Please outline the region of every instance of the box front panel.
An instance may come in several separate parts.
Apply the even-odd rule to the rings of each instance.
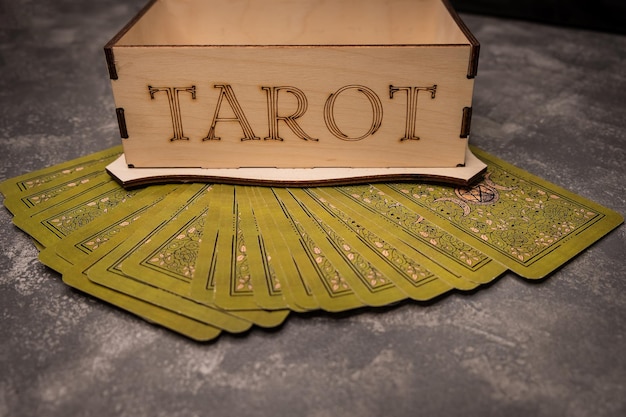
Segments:
[[[465,109],[471,107],[473,79],[467,79],[467,66],[470,47],[458,46],[322,47],[118,47],[114,49],[118,78],[112,81],[116,107],[123,108],[128,137],[123,141],[127,162],[136,167],[194,167],[217,168],[258,167],[453,167],[463,163],[468,139],[462,137]]]

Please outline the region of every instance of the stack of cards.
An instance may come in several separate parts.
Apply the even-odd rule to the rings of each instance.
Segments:
[[[105,167],[123,152],[118,147],[5,181],[0,186],[5,205],[14,215],[13,223],[34,238],[42,262],[61,273],[66,284],[196,340],[211,340],[223,332],[242,333],[254,325],[267,328],[280,325],[290,313],[317,310],[336,312],[367,306],[383,306],[406,299],[427,300],[452,290],[473,290],[509,270],[528,279],[542,278],[623,222],[621,215],[531,175],[477,149],[472,151],[489,166],[483,182],[466,189],[422,183],[389,183],[313,188],[278,188],[208,184],[168,184],[125,191],[105,172]]]

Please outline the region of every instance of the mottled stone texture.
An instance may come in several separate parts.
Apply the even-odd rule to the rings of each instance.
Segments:
[[[339,316],[318,313],[291,317],[278,331],[253,330],[241,336],[224,335],[212,344],[197,344],[65,287],[58,274],[41,265],[29,238],[13,226],[8,212],[0,208],[0,417],[19,416],[307,416],[314,417],[337,416],[621,416],[626,415],[626,229],[622,226],[541,283],[531,283],[508,274],[486,288],[472,294],[454,293],[429,304],[405,303],[382,310],[367,310]],[[465,20],[482,44],[475,96],[472,142],[499,157],[626,215],[626,37],[469,15]],[[102,46],[142,5],[142,0],[69,1],[0,0],[0,180],[118,144],[119,139]]]

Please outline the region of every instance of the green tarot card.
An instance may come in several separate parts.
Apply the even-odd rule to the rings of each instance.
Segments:
[[[212,185],[194,184],[186,184],[171,198],[169,207],[161,208],[159,216],[153,216],[142,224],[142,231],[135,236],[144,241],[141,246],[126,255],[121,268],[124,273],[147,285],[182,296],[187,296],[195,273],[195,265],[199,243],[202,238],[204,226],[209,212],[210,195],[213,189]],[[142,239],[147,235],[150,239]]]
[[[44,246],[37,241],[31,237],[31,240],[33,244],[38,251],[42,251],[44,248],[45,250]]]
[[[101,217],[89,223],[83,228],[43,250],[40,254],[44,263],[61,273],[66,284],[79,290],[132,313],[152,323],[157,324],[196,340],[205,341],[213,339],[220,334],[221,328],[184,316],[173,310],[169,310],[127,294],[122,293],[89,281],[86,272],[90,267],[108,253],[107,251],[117,246],[132,234],[132,225],[148,213],[150,209],[159,210],[158,203],[163,199],[155,193],[152,204],[148,204],[148,211],[143,211],[141,207],[146,205],[146,198],[142,203],[141,198],[131,201],[127,205],[130,212],[134,213],[134,217],[128,217],[126,211],[118,210],[111,213],[111,217]],[[172,186],[159,186],[161,193],[167,194],[166,190]],[[57,253],[65,254],[65,251],[70,251],[72,256],[61,257]]]
[[[245,187],[244,189],[249,199],[258,228],[258,236],[263,253],[267,260],[267,272],[272,278],[273,282],[277,281],[281,288],[290,310],[302,312],[319,308],[319,304],[314,297],[310,287],[305,282],[291,255],[289,248],[283,239],[282,232],[272,219],[277,215],[261,196],[261,190],[268,190],[263,187]]]
[[[269,264],[269,260],[262,244],[253,208],[243,186],[222,186],[223,196],[219,200],[222,204],[219,218],[220,232],[224,230],[232,230],[231,236],[223,235],[228,239],[218,242],[218,249],[225,246],[219,244],[230,241],[230,249],[225,258],[217,252],[214,295],[216,304],[228,309],[237,308],[245,294],[251,295],[251,305],[260,308],[273,310],[288,308],[288,303],[283,296],[283,289],[279,279]],[[214,246],[210,244],[203,247],[203,255],[202,259],[208,259],[210,255],[204,251]],[[224,260],[231,262],[220,262],[220,258]]]
[[[234,187],[238,211],[238,220],[242,233],[246,240],[246,253],[250,267],[250,272],[256,304],[265,309],[275,310],[288,308],[292,306],[297,309],[297,304],[291,298],[291,293],[287,290],[286,277],[279,273],[275,267],[278,253],[269,253],[270,246],[260,229],[259,218],[262,212],[260,207],[255,206],[255,200],[252,196],[250,187],[240,186]]]
[[[113,210],[106,215],[86,224],[58,242],[42,250],[39,255],[40,262],[60,272],[59,268],[69,264],[74,264],[102,246],[106,246],[108,242],[122,230],[130,227],[146,213],[149,209],[175,190],[178,185],[162,185],[151,187],[151,192],[144,192],[124,204],[124,209]]]
[[[157,287],[153,287],[124,273],[123,267],[132,253],[138,249],[169,221],[184,212],[189,205],[181,203],[180,196],[187,203],[189,192],[186,196],[184,191],[192,191],[193,196],[197,198],[207,187],[192,185],[192,190],[184,190],[180,192],[174,192],[170,196],[177,200],[173,202],[167,198],[155,205],[139,220],[135,221],[132,227],[116,234],[116,246],[100,256],[101,251],[93,252],[90,257],[99,257],[96,261],[92,263],[87,271],[87,275],[91,281],[119,292],[137,297],[152,304],[175,312],[188,318],[192,318],[196,315],[198,321],[232,332],[240,332],[248,330],[252,325],[249,321],[232,316],[222,311],[198,304]],[[123,236],[123,241],[118,241],[122,238],[117,236]],[[109,248],[112,243],[108,242]]]
[[[299,226],[301,231],[313,241],[316,248],[322,253],[345,280],[354,292],[367,306],[381,306],[390,304],[407,298],[406,294],[401,291],[371,260],[368,253],[364,253],[355,248],[364,249],[353,240],[351,235],[344,234],[345,230],[336,228],[336,219],[332,216],[314,209],[306,200],[306,196],[301,189],[281,189],[277,188],[273,190]]]
[[[376,188],[400,200],[406,207],[415,207],[425,218],[466,242],[523,277],[534,279],[543,278],[587,247],[623,222],[621,215],[515,167],[473,147],[473,153],[488,165],[484,180],[470,188],[458,188],[420,184],[387,184]]]
[[[371,263],[376,265],[389,279],[409,297],[416,300],[428,300],[438,296],[454,288],[461,289],[473,289],[477,287],[476,283],[460,280],[455,276],[450,277],[450,272],[432,261],[413,247],[406,244],[387,228],[382,227],[375,222],[369,222],[371,216],[366,213],[360,213],[349,204],[345,206],[341,198],[335,200],[332,195],[334,188],[318,188],[316,189],[304,189],[299,192],[307,195],[306,200],[308,205],[321,213],[325,212],[337,220],[335,226],[337,230],[345,229],[341,233],[355,243],[355,247],[361,254],[368,254]],[[450,282],[459,283],[459,287],[453,286]]]
[[[64,258],[57,255],[56,248],[57,244],[55,244],[46,248],[41,247],[38,257],[39,261],[45,265],[62,274],[66,270],[72,266],[73,266],[73,263]]]
[[[198,341],[207,341],[215,338],[221,333],[221,329],[179,314],[174,311],[165,309],[140,299],[111,289],[105,286],[99,285],[89,280],[86,273],[92,262],[96,260],[97,256],[91,255],[81,260],[77,265],[73,265],[62,271],[64,283],[83,292],[116,306],[138,316],[151,323],[159,325]]]
[[[247,255],[246,244],[238,220],[238,212],[233,186],[218,184],[213,187],[209,217],[205,223],[202,242],[199,246],[197,260],[195,266],[195,275],[198,279],[191,282],[189,294],[195,300],[205,303],[213,303],[221,308],[233,310],[255,310],[260,308],[255,302]]]
[[[47,252],[46,264],[62,274],[64,283],[76,289],[138,316],[151,323],[156,324],[195,340],[202,341],[207,341],[215,338],[221,333],[222,329],[207,324],[181,315],[173,311],[165,309],[140,299],[91,282],[84,271],[97,258],[88,256],[80,258],[76,265],[56,255],[54,246],[44,249],[40,255]],[[102,251],[102,256],[106,252]]]
[[[51,245],[100,216],[104,216],[121,204],[144,192],[149,192],[150,188],[138,190],[126,190],[114,182],[108,182],[85,193],[82,193],[64,201],[60,201],[35,215],[16,215],[13,220],[16,225],[34,238],[45,247]]]
[[[94,187],[98,186],[104,182],[112,181],[109,175],[101,166],[95,165],[81,170],[74,171],[74,175],[67,175],[46,183],[43,183],[36,187],[28,189],[21,193],[16,193],[6,196],[4,204],[14,215],[18,215],[26,213],[35,213],[44,209],[57,201],[70,198],[79,193],[83,193]]]
[[[197,276],[196,269],[199,247],[206,231],[210,237],[215,225],[210,215],[215,211],[215,207],[219,206],[219,199],[214,196],[213,191],[215,187],[198,184],[187,185],[188,190],[199,189],[194,195],[190,195],[183,210],[174,216],[174,220],[170,221],[161,228],[154,231],[149,239],[125,259],[122,268],[125,274],[139,281],[143,281],[159,289],[165,289],[186,298],[191,298],[191,283]],[[262,327],[276,327],[287,317],[288,311],[264,311],[257,306],[255,309],[247,310],[232,309],[232,314],[250,321],[255,324]],[[213,302],[204,303],[214,307]],[[285,309],[284,303],[281,302],[282,309]]]
[[[289,276],[284,279],[294,288],[293,294],[300,293],[294,297],[296,302],[304,308],[313,308],[317,306],[326,311],[336,312],[349,310],[365,306],[364,302],[358,297],[321,249],[309,235],[301,224],[291,214],[274,189],[263,187],[258,187],[254,189],[259,205],[263,206],[268,214],[258,216],[268,221],[261,227],[268,232],[264,234],[267,241],[271,241],[279,253],[279,264],[283,266],[282,270]],[[304,288],[298,289],[299,284]]]
[[[192,184],[183,186],[181,190],[168,195],[155,211],[153,207],[144,215],[141,221],[135,222],[133,233],[89,269],[88,276],[91,281],[129,295],[137,296],[150,303],[176,312],[187,317],[234,333],[248,330],[253,323],[265,327],[273,327],[283,322],[286,313],[271,313],[263,311],[225,312],[213,306],[195,302],[189,298],[175,293],[171,290],[189,290],[189,282],[193,277],[193,264],[197,255],[197,244],[201,236],[196,228],[198,224],[196,219],[203,219],[202,213],[207,211],[202,202],[202,197],[212,188],[208,185]],[[167,257],[154,259],[153,255],[140,268],[135,265],[135,253],[142,250],[153,241],[159,242],[164,230],[166,236],[170,230],[177,230],[166,246]],[[199,209],[200,214],[193,210],[194,206]],[[179,286],[172,285],[178,281]],[[179,230],[183,223],[183,231]]]
[[[328,199],[315,193],[310,189],[290,189],[291,193],[317,218],[323,219],[326,224],[325,229],[333,228],[329,236],[337,235],[341,236],[341,249],[348,247],[363,258],[362,262],[372,266],[382,278],[391,282],[407,296],[416,300],[428,300],[440,295],[453,288],[413,257],[417,255],[407,250],[403,252],[389,243],[391,236],[383,237],[388,234],[382,230],[375,232],[334,204],[330,203]],[[420,261],[426,261],[424,256]]]
[[[50,184],[58,184],[70,181],[74,178],[79,178],[84,171],[91,170],[95,167],[99,170],[104,171],[106,166],[118,157],[122,152],[122,146],[115,146],[115,147],[72,160],[46,168],[25,174],[3,181],[0,185],[0,192],[7,197],[18,196],[28,194],[35,195],[38,188],[49,188]]]
[[[31,195],[23,195],[27,199],[11,198],[6,203],[11,209],[15,217],[23,219],[35,216],[42,212],[49,210],[54,210],[66,202],[71,200],[76,201],[91,193],[93,190],[104,186],[122,188],[104,171],[96,170],[97,174],[86,183],[76,187],[61,185],[59,190],[52,184],[52,190],[40,189],[44,193],[50,192],[47,198],[41,195],[42,198],[38,201],[33,198],[27,198]],[[68,178],[71,182],[76,181],[74,177]]]
[[[192,284],[192,294],[199,302],[213,300],[217,306],[229,310],[256,310],[260,308],[259,302],[263,301],[263,296],[255,295],[254,283],[260,284],[264,280],[266,260],[261,254],[249,207],[245,200],[241,205],[238,187],[227,185],[216,185],[212,201],[217,218],[211,223],[212,227],[200,244],[197,264],[198,280]],[[266,290],[268,296],[273,293],[279,303],[274,308],[286,308],[286,303],[282,296],[282,292],[274,283],[270,283],[267,288],[259,288],[258,292]],[[253,280],[253,276],[260,277]]]
[[[344,207],[349,207],[363,225],[386,236],[389,243],[394,242],[394,245],[401,245],[405,248],[411,247],[422,255],[418,258],[432,270],[437,271],[439,276],[455,288],[466,290],[474,288],[479,284],[490,282],[504,272],[506,268],[491,259],[485,254],[448,232],[425,219],[416,208],[408,207],[393,197],[380,191],[377,185],[353,185],[324,190],[325,196],[332,196],[335,203],[342,203]],[[384,234],[382,230],[387,230],[389,234]],[[424,259],[430,259],[430,264]],[[438,268],[432,264],[437,264]]]

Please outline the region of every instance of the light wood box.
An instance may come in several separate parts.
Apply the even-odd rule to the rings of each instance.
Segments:
[[[353,167],[456,167],[464,164],[468,143],[474,78],[476,74],[479,44],[446,0],[153,0],[104,47],[107,61],[126,161],[130,167],[268,168]]]

